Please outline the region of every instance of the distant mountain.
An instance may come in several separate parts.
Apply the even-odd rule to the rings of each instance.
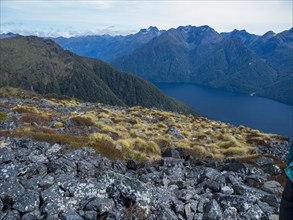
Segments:
[[[100,59],[109,62],[116,58],[121,56],[126,55],[132,52],[136,49],[150,41],[152,39],[162,34],[165,31],[161,31],[156,27],[152,27],[152,26],[147,29],[141,29],[138,33],[125,36],[112,36],[108,35],[94,36],[90,36],[76,37],[66,38],[62,37],[56,38],[51,38],[53,40],[65,49],[73,52],[82,56]]]
[[[147,107],[156,107],[162,109],[175,111],[194,112],[191,108],[179,103],[164,95],[153,85],[133,75],[120,72],[104,62],[92,59],[81,57],[63,49],[51,40],[47,40],[36,37],[15,37],[0,40],[1,49],[0,70],[0,87],[9,86],[34,91],[41,94],[54,93],[74,97],[86,101],[97,101],[109,104],[126,105],[130,106],[139,105]]]
[[[261,36],[249,33],[244,30],[235,30],[231,32],[223,33],[219,33],[208,26],[194,27],[196,26],[182,26],[164,31],[160,31],[154,27],[147,29],[143,29],[136,34],[124,36],[100,36],[53,39],[66,49],[88,57],[98,58],[110,63],[116,67],[125,71],[131,72],[150,81],[157,82],[182,82],[199,84],[219,88],[230,91],[240,92],[249,94],[253,93],[258,96],[263,96],[288,104],[293,104],[293,88],[292,84],[293,78],[293,28],[289,30],[276,34],[270,31]]]
[[[8,32],[10,33],[0,34],[0,39],[9,38],[19,36],[19,35],[14,33]]]
[[[179,82],[194,83],[223,89],[234,92],[253,93],[257,95],[264,96],[288,103],[292,104],[292,98],[289,92],[289,88],[282,90],[278,87],[283,84],[278,77],[278,72],[272,65],[268,65],[266,61],[257,55],[253,50],[246,46],[243,42],[255,42],[257,35],[250,35],[242,31],[240,33],[232,32],[229,37],[228,34],[219,34],[213,29],[207,26],[196,27],[190,26],[176,28],[171,29],[136,50],[132,53],[116,59],[111,64],[123,70],[132,72],[148,80],[155,82]],[[239,34],[239,38],[234,35]],[[290,85],[290,81],[285,82]]]
[[[263,90],[264,95],[286,103],[293,104],[292,98],[293,90],[293,85],[292,87],[293,79],[293,27],[289,30],[276,34],[270,30],[262,36],[258,36],[247,33],[248,32],[234,30],[234,31],[230,33],[226,33],[222,36],[239,40],[246,46],[260,57],[267,65],[271,67],[277,71],[277,79],[273,83],[266,86]]]

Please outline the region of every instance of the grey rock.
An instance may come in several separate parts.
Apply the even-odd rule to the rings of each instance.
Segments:
[[[14,203],[13,208],[19,211],[20,212],[24,213],[25,212],[29,212],[34,210],[38,208],[39,208],[40,202],[39,193],[35,191],[29,190],[27,190],[22,196],[18,198],[18,200]]]
[[[96,211],[85,211],[83,216],[85,220],[96,220],[98,215]]]
[[[41,179],[38,183],[39,186],[43,188],[47,188],[53,185],[54,183],[54,177],[49,175],[47,175]]]
[[[1,211],[0,212],[0,220],[3,220],[7,213],[5,213]]]
[[[177,220],[178,218],[174,212],[170,209],[167,207],[161,207],[161,211],[159,215],[159,218],[157,219],[166,220]]]
[[[191,207],[191,205],[189,202],[187,205],[186,203],[184,207],[185,215],[188,219],[189,215],[190,217],[192,213]]]
[[[283,188],[279,182],[272,180],[274,181],[269,181],[265,182],[262,189],[267,192],[272,193],[278,194],[282,194],[283,190]]]
[[[204,208],[206,204],[210,202],[211,201],[207,198],[203,198],[205,197],[201,198],[200,199],[198,205],[198,209],[197,207],[198,212],[203,213],[204,212]]]
[[[64,195],[64,191],[60,188],[59,187],[59,186],[55,184],[53,185],[47,189],[41,192],[41,197],[43,201],[49,200],[53,198],[62,196]]]
[[[178,151],[176,149],[172,148],[168,148],[162,153],[162,157],[169,157],[176,158],[180,159],[180,155]]]
[[[34,210],[34,211],[26,213],[20,218],[23,220],[37,220],[42,219],[41,216],[41,212],[38,210]]]
[[[262,202],[259,200],[258,199],[257,204],[264,213],[266,218],[269,218],[273,213],[274,209],[266,203]]]
[[[182,201],[185,202],[190,200],[194,195],[194,191],[190,190],[179,190],[181,191],[177,191],[176,194],[177,198]]]
[[[55,177],[55,181],[59,187],[60,186],[63,189],[67,191],[69,191],[70,187],[71,187],[75,186],[78,182],[78,181],[73,175],[69,174],[63,174],[59,175]]]
[[[261,187],[266,180],[267,179],[263,176],[257,175],[248,175],[250,176],[246,176],[244,180],[244,181],[248,186],[255,187]]]
[[[47,214],[47,216],[55,216],[62,212],[65,213],[69,211],[77,211],[79,206],[80,200],[76,198],[72,197],[52,197],[54,198],[47,199],[41,207],[41,212]]]
[[[224,209],[223,215],[223,219],[228,220],[235,220],[240,218],[237,216],[237,209],[234,207],[228,207]]]
[[[244,216],[246,220],[247,219],[256,220],[264,218],[265,216],[263,212],[257,204],[254,205],[246,212]]]
[[[183,159],[179,159],[175,158],[165,157],[166,158],[162,158],[161,163],[161,165],[166,167],[179,166],[183,166],[183,161],[184,163]]]
[[[205,169],[204,175],[205,177],[212,180],[216,179],[219,175],[220,175],[222,174],[218,171],[212,168],[208,167]]]
[[[90,179],[86,182],[80,182],[73,185],[69,188],[69,192],[75,197],[83,198],[88,197],[102,197],[100,198],[106,197],[106,192],[104,187],[105,186],[98,183],[93,180]]]
[[[271,165],[263,167],[264,172],[272,175],[277,175],[282,174],[283,171],[282,170],[279,166],[274,164],[275,165]]]
[[[259,196],[259,197],[264,195],[267,194],[267,193],[258,189],[252,187],[246,186],[247,185],[240,183],[242,184],[237,184],[233,185],[234,192],[239,195],[246,196],[252,195]]]
[[[128,160],[127,163],[126,168],[127,166],[127,169],[133,170],[137,170],[138,166],[136,162],[133,160]]]
[[[196,213],[198,208],[198,203],[200,203],[196,200],[191,200],[190,203],[190,207],[192,211],[192,212]]]
[[[193,219],[196,220],[202,220],[204,218],[202,213],[195,213]]]
[[[62,213],[62,218],[65,220],[82,220],[84,219],[75,212],[73,211],[67,211],[69,212]]]
[[[59,152],[62,148],[59,144],[55,144],[51,146],[46,152],[46,156],[52,156],[50,155],[55,154]]]
[[[95,174],[95,169],[94,165],[86,161],[82,160],[81,160],[77,162],[77,171],[78,171],[80,176],[92,176],[92,178]]]
[[[225,170],[229,171],[238,172],[246,172],[249,168],[247,164],[237,162],[234,162],[226,164],[225,169]]]
[[[220,184],[218,182],[209,180],[206,182],[206,186],[214,192],[219,192],[220,190]]]
[[[3,219],[4,220],[19,220],[21,219],[20,214],[18,211],[14,210],[9,210],[6,215]]]
[[[256,165],[261,166],[268,165],[272,165],[274,161],[272,158],[266,157],[259,157],[261,158],[257,158],[252,160]]]
[[[80,159],[75,160],[71,158],[67,155],[65,155],[55,160],[51,160],[48,166],[48,172],[55,172],[58,170],[63,173],[67,173],[74,174],[74,176],[77,172],[77,168],[76,161],[77,163]]]
[[[213,199],[213,200],[210,201],[206,206],[204,212],[205,210],[204,215],[204,219],[210,220],[221,219],[223,218],[223,214],[220,206],[217,202],[217,201]]]
[[[176,128],[172,127],[171,127],[167,129],[166,134],[168,134],[176,138],[180,139],[184,139],[186,137],[180,133]]]
[[[262,197],[261,200],[263,202],[265,202],[271,206],[277,209],[278,207],[279,209],[280,202],[275,195],[266,195]]]
[[[221,193],[228,195],[230,195],[234,193],[234,191],[232,187],[228,186],[225,186],[221,187],[221,191],[220,189]]]
[[[37,163],[47,163],[49,162],[47,157],[43,154],[37,154],[34,152],[32,152],[29,156],[29,158],[32,162]]]
[[[9,162],[13,160],[14,159],[14,155],[13,152],[5,147],[1,148],[0,149],[0,164]]]
[[[18,173],[19,166],[18,163],[7,163],[9,164],[4,164],[0,165],[0,180],[4,182],[5,181],[9,182],[13,182],[17,181]]]
[[[6,203],[8,204],[16,202],[18,198],[24,194],[25,190],[23,186],[17,182],[13,183],[9,182],[0,182],[0,197],[4,203],[4,204]]]
[[[175,206],[174,210],[177,215],[179,214],[183,216],[185,212],[185,207],[183,202],[177,202],[173,205]]]
[[[96,199],[88,203],[85,208],[86,211],[97,211],[98,214],[102,214],[109,211],[114,208],[115,204],[113,200],[112,199],[104,198],[98,199],[100,198],[96,198]]]
[[[2,200],[0,198],[0,211],[3,210],[4,206]]]
[[[47,173],[47,166],[41,163],[32,163],[24,167],[22,167],[19,171],[19,176],[22,176],[28,179],[35,175],[39,174],[40,175],[46,175]]]
[[[110,177],[109,182],[110,184],[112,181],[112,184],[108,185],[106,189],[107,189],[108,196],[113,199],[116,203],[123,204],[127,207],[132,206],[132,204],[136,204],[136,206],[141,208],[142,209],[147,213],[148,213],[150,208],[149,204],[151,200],[151,195],[142,183],[134,179],[129,178],[129,177],[117,175],[112,173],[109,177]],[[108,174],[109,176],[109,171]]]

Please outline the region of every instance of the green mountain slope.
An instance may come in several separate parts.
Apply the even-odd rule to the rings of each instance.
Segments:
[[[54,93],[74,97],[86,101],[97,101],[109,104],[126,105],[130,106],[139,105],[146,107],[155,107],[166,110],[177,111],[192,112],[192,109],[169,98],[164,95],[153,85],[133,75],[121,72],[100,61],[81,57],[64,50],[52,41],[34,37],[17,37],[0,40],[1,48],[0,71],[0,87],[8,86],[20,88],[33,91],[41,94]]]

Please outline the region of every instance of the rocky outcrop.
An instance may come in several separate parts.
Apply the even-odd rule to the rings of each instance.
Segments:
[[[276,174],[267,173],[266,166],[272,161],[266,157],[256,160],[258,166],[242,163],[236,160],[227,160],[223,163],[212,161],[203,161],[191,156],[181,159],[176,149],[168,150],[162,159],[153,163],[137,164],[134,160],[126,163],[119,161],[113,162],[97,154],[93,149],[86,147],[78,149],[67,149],[62,145],[37,142],[23,138],[0,138],[0,219],[85,219],[89,220],[100,219],[167,219],[269,219],[271,215],[278,213],[280,198],[281,186],[278,182],[268,179]]]

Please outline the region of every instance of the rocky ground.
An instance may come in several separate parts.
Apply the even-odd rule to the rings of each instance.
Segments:
[[[56,106],[47,100],[1,100],[0,136],[0,219],[64,219],[68,220],[83,219],[160,219],[164,220],[185,219],[272,219],[277,217],[281,195],[285,179],[283,171],[284,161],[288,148],[288,139],[259,133],[252,140],[251,135],[255,131],[223,125],[235,138],[230,144],[236,143],[236,137],[242,145],[249,142],[250,156],[228,157],[219,161],[207,154],[187,154],[192,147],[179,147],[174,144],[183,139],[187,142],[192,139],[191,132],[183,132],[183,127],[174,127],[167,124],[166,113],[160,115],[160,119],[156,121],[157,115],[152,114],[146,115],[146,110],[129,110],[125,108],[95,105],[96,110],[111,115],[110,111],[123,113],[115,118],[99,119],[98,124],[81,125],[68,116],[74,111],[85,113],[86,109],[93,111],[93,104],[80,104]],[[144,160],[137,160],[124,153],[119,157],[111,160],[101,155],[110,156],[114,153],[110,147],[107,152],[101,151],[101,147],[81,147],[90,145],[87,133],[102,133],[111,137],[115,151],[125,151],[125,146],[115,143],[120,139],[114,132],[104,131],[99,123],[110,123],[119,117],[122,121],[128,120],[127,127],[135,126],[135,118],[126,117],[126,115],[138,115],[144,126],[152,126],[145,121],[155,124],[166,122],[167,127],[163,127],[168,135],[174,137],[169,147],[164,147],[158,144],[159,151],[150,151],[130,145],[131,150],[145,154]],[[208,126],[216,126],[219,130],[221,125],[204,120],[206,130]],[[237,133],[245,130],[249,135],[243,134],[248,142]],[[192,122],[192,116],[178,116],[179,119],[186,118]],[[29,108],[23,107],[24,102]]]
[[[70,149],[64,149],[61,145],[42,142],[35,142],[30,139],[6,138],[1,138],[0,159],[0,219],[71,219],[164,219],[168,220],[175,219],[269,219],[273,214],[277,214],[280,201],[280,195],[283,189],[279,182],[269,179],[273,175],[278,175],[283,172],[277,165],[273,165],[273,160],[268,157],[262,157],[252,160],[256,165],[250,165],[231,158],[225,162],[205,161],[191,157],[182,159],[179,152],[171,148],[164,152],[162,159],[153,163],[147,163],[140,165],[130,160],[126,164],[120,161],[113,162],[99,155],[92,149],[87,147],[74,150]]]

